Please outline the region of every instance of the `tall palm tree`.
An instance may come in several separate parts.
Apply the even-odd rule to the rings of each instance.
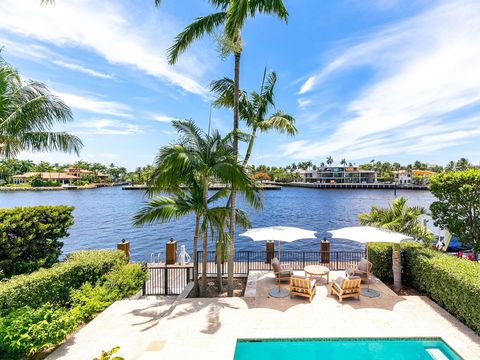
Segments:
[[[272,14],[287,22],[288,18],[288,13],[283,3],[283,0],[208,0],[218,11],[206,16],[198,17],[177,36],[173,45],[169,48],[168,57],[170,64],[176,63],[179,55],[183,52],[197,39],[207,34],[212,34],[216,31],[218,27],[223,26],[224,43],[227,44],[228,50],[234,54],[234,93],[233,116],[233,156],[236,161],[238,154],[239,103],[240,65],[240,61],[243,47],[241,33],[245,23],[249,17],[255,17],[256,14]],[[228,260],[228,295],[233,296],[233,273],[234,241],[235,219],[236,197],[236,188],[232,187],[230,222],[230,227],[229,234],[231,239],[229,243]],[[159,0],[154,0],[157,6],[162,2]]]
[[[218,209],[214,218],[208,217],[209,211],[209,198],[208,191],[210,180],[214,179],[235,187],[244,192],[246,198],[250,204],[256,207],[261,207],[261,202],[258,193],[254,188],[254,184],[242,166],[233,158],[230,137],[222,138],[217,130],[210,134],[205,134],[192,120],[176,120],[171,123],[180,136],[179,142],[168,145],[161,148],[155,162],[155,166],[148,182],[150,195],[153,196],[163,191],[178,193],[182,185],[199,182],[195,192],[196,196],[201,189],[204,222],[200,229],[203,238],[202,277],[202,294],[206,288],[206,271],[208,232],[209,225],[222,218]],[[225,190],[221,194],[225,195]]]
[[[247,166],[249,160],[253,149],[257,131],[268,132],[273,130],[293,136],[297,134],[298,131],[294,124],[295,120],[292,116],[280,110],[276,110],[273,114],[269,115],[270,110],[275,108],[274,93],[277,77],[275,72],[267,72],[265,68],[259,92],[253,91],[248,95],[245,91],[240,91],[240,106],[239,110],[240,118],[244,121],[251,131],[249,138],[248,145],[243,161],[243,166]],[[211,83],[211,90],[216,94],[215,105],[220,107],[233,108],[234,102],[234,81],[228,78],[224,78]]]
[[[422,241],[428,245],[432,243],[433,239],[433,235],[424,225],[420,218],[428,213],[425,208],[417,206],[411,207],[406,205],[408,199],[401,197],[395,199],[388,208],[379,208],[372,205],[370,213],[364,213],[359,215],[359,221],[362,226],[371,226],[383,228],[410,236]],[[401,268],[399,250],[398,246],[394,246],[392,256],[392,261],[394,280],[394,286],[398,291],[401,287]]]
[[[326,163],[330,166],[333,164],[333,160],[332,156],[328,156],[326,159]]]
[[[57,97],[51,94],[45,85],[39,82],[23,80],[17,71],[0,58],[0,157],[5,158],[13,157],[21,151],[53,151],[74,152],[78,154],[82,146],[81,139],[65,132],[53,132],[52,129],[55,124],[68,122],[72,120],[72,113],[68,106]]]

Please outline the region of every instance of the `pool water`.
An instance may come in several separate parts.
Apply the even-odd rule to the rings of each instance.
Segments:
[[[369,359],[376,360],[458,360],[461,359],[442,339],[437,338],[433,339],[300,339],[238,340],[236,346],[234,360],[243,360],[250,359],[267,360],[271,359],[280,360],[300,359],[305,360],[313,359],[330,360],[365,360]]]

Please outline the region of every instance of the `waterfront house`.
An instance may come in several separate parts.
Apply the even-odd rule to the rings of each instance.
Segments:
[[[394,176],[394,182],[401,185],[411,185],[417,183],[413,180],[416,178],[421,178],[421,184],[417,185],[425,185],[428,181],[429,177],[435,174],[434,172],[426,170],[400,170],[393,172]]]
[[[104,181],[108,180],[108,175],[104,174],[100,172],[95,172],[88,170],[76,168],[69,166],[66,170],[66,174],[72,175],[77,177],[80,178],[82,174],[83,175],[90,175],[94,176],[100,180],[102,182],[106,182]]]
[[[372,170],[365,170],[361,169],[356,165],[346,166],[341,165],[337,166],[332,166],[320,167],[315,170],[306,170],[299,173],[302,177],[304,182],[314,183],[347,184],[369,184],[377,182],[377,173]]]
[[[80,179],[77,176],[61,172],[28,172],[26,173],[12,176],[13,184],[21,184],[31,182],[32,179],[37,177],[44,181],[54,181],[58,182],[62,184],[69,184],[74,181]]]

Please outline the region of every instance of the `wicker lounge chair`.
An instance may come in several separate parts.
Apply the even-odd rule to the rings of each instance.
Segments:
[[[309,302],[311,302],[316,293],[316,279],[310,280],[310,277],[300,276],[291,276],[290,281],[290,297],[293,297],[295,295],[305,297],[309,299]]]
[[[372,267],[372,263],[365,259],[361,259],[361,260],[357,265],[356,267],[348,267],[346,270],[346,274],[348,278],[350,278],[354,276],[358,276],[359,277],[364,281],[368,283],[368,282],[370,278]]]
[[[334,294],[338,296],[340,302],[342,302],[344,298],[354,297],[360,300],[360,290],[361,278],[357,276],[353,276],[348,278],[339,277],[334,281],[330,284],[329,295]]]
[[[275,275],[276,283],[277,284],[283,280],[289,280],[292,275],[293,275],[293,271],[290,265],[288,264],[281,264],[279,260],[276,257],[272,259],[271,264]]]

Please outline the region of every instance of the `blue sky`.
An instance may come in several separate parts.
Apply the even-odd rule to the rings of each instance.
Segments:
[[[277,71],[276,103],[279,108],[295,116],[300,133],[295,138],[273,133],[259,136],[251,162],[255,164],[285,165],[294,161],[312,160],[318,164],[330,154],[338,161],[342,158],[359,163],[373,159],[406,162],[417,160],[442,164],[465,156],[477,164],[480,159],[480,2],[464,0],[441,1],[351,0],[328,1],[308,0],[286,0],[290,16],[288,26],[274,18],[260,16],[247,22],[243,35],[244,45],[240,86],[248,91],[259,87],[264,67]],[[130,168],[151,163],[158,148],[177,138],[170,125],[171,118],[192,118],[206,129],[210,109],[209,82],[224,76],[232,77],[233,59],[220,60],[215,42],[208,38],[196,43],[174,67],[167,65],[165,53],[174,36],[197,16],[211,13],[207,0],[164,1],[160,9],[153,7],[153,0],[57,0],[54,6],[39,5],[39,0],[1,0],[0,5],[0,41],[5,59],[20,70],[23,76],[44,82],[73,109],[76,121],[60,128],[78,134],[86,144],[80,157],[88,161],[113,162]],[[213,109],[212,125],[225,133],[231,126],[231,115],[228,111]],[[72,155],[46,153],[42,154],[21,154],[23,158],[56,162],[75,161]]]

